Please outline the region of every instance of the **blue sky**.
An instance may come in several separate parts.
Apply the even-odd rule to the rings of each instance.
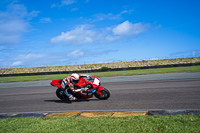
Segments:
[[[0,68],[27,67],[50,66],[84,64],[114,62],[125,61],[162,59],[191,57],[196,57],[200,56],[200,0],[110,0],[24,0],[0,0]]]

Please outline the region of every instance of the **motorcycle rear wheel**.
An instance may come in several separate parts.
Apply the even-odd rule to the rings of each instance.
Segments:
[[[65,101],[69,101],[69,99],[64,93],[62,90],[63,89],[58,88],[56,91],[56,95],[60,100]]]
[[[106,100],[110,97],[110,93],[105,87],[101,92],[100,90],[101,95],[97,92],[94,93],[94,96],[101,100]]]

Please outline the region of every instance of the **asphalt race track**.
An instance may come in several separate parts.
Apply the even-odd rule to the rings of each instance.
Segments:
[[[90,111],[113,110],[138,110],[171,109],[177,110],[178,109],[200,109],[200,73],[174,73],[172,74],[158,74],[146,75],[130,76],[110,77],[100,78],[102,85],[106,87],[111,93],[111,97],[107,100],[99,100],[94,97],[92,99],[84,100],[79,100],[75,102],[69,103],[64,102],[59,100],[55,95],[56,87],[50,86],[50,81],[35,81],[29,82],[7,83],[0,83],[0,113],[9,113],[32,112],[50,112],[73,111],[81,111],[86,110]]]

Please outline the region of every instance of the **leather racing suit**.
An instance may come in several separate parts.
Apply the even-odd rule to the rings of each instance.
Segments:
[[[71,100],[75,100],[78,98],[74,97],[73,93],[80,92],[81,92],[81,95],[88,95],[87,90],[92,89],[90,88],[94,89],[98,88],[100,84],[99,85],[99,81],[98,77],[96,77],[88,75],[79,75],[79,81],[77,83],[73,83],[71,80],[71,77],[69,76],[64,79],[63,78],[62,87],[65,91],[66,95],[68,95],[70,101]]]

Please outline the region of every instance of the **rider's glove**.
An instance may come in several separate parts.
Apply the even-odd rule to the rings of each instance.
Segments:
[[[86,91],[90,88],[85,87],[80,89],[82,90],[80,91]]]

